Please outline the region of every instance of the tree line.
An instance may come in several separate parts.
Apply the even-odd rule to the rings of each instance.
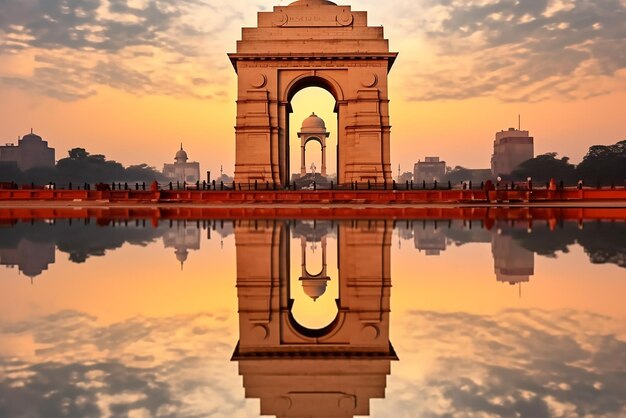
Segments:
[[[51,183],[65,184],[72,183],[78,184],[87,183],[93,184],[100,183],[123,182],[142,182],[165,181],[164,177],[157,169],[146,164],[133,165],[126,167],[113,160],[107,160],[105,156],[100,154],[92,155],[83,148],[73,148],[68,153],[68,157],[59,160],[54,168],[34,168],[23,172],[13,163],[0,163],[0,182],[13,182],[17,184],[28,184],[33,183],[39,185]]]
[[[558,158],[558,154],[554,152],[541,155],[521,163],[508,179],[522,181],[529,177],[538,182],[547,182],[553,178],[558,181],[562,181],[569,184],[573,184],[581,180],[587,184],[594,186],[598,184],[602,185],[621,184],[626,180],[626,139],[613,145],[596,145],[591,147],[579,165],[573,165],[568,157]]]

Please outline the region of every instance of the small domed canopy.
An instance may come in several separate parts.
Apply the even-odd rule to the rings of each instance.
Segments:
[[[186,152],[183,148],[182,144],[181,142],[181,147],[180,149],[176,154],[175,158],[176,162],[181,163],[186,163],[188,160],[188,156]]]
[[[303,290],[305,294],[315,301],[320,297],[325,294],[327,287],[328,281],[330,280],[327,276],[322,278],[301,278]]]
[[[320,131],[325,132],[326,130],[325,122],[314,113],[303,121],[302,128],[301,130],[304,132],[316,131]]]

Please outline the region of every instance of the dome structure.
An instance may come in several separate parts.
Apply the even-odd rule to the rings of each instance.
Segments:
[[[188,156],[186,152],[187,151],[184,151],[182,143],[180,149],[176,154],[175,158],[176,162],[181,163],[186,163],[188,160]]]
[[[315,301],[325,294],[327,288],[328,282],[331,279],[327,277],[322,277],[320,278],[301,278],[302,285],[304,293],[308,296]]]
[[[318,131],[325,132],[326,130],[326,126],[324,120],[319,117],[313,112],[308,118],[304,120],[302,126],[301,131],[304,132]]]
[[[187,249],[183,248],[177,248],[175,252],[176,258],[180,263],[182,272],[184,264],[187,261],[189,253]]]
[[[41,136],[34,134],[32,128],[31,131],[29,134],[24,135],[21,139],[22,141],[33,142],[37,141],[38,142],[42,142],[43,140],[43,138]]]

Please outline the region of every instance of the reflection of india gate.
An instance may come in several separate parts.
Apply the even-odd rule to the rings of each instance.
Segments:
[[[309,329],[299,324],[292,313],[294,289],[290,288],[290,253],[291,225],[286,223],[244,221],[235,228],[237,255],[237,283],[239,304],[240,338],[232,359],[238,362],[247,398],[258,398],[261,402],[261,414],[280,417],[314,417],[339,418],[368,415],[370,399],[385,397],[386,377],[390,372],[390,362],[397,358],[389,340],[391,227],[384,222],[340,224],[338,228],[338,277],[329,280],[338,280],[339,295],[336,301],[337,312],[333,322],[321,329]],[[311,296],[315,297],[324,292],[325,283]],[[326,276],[326,261],[324,257],[322,276]]]
[[[367,27],[367,12],[353,12],[349,6],[339,6],[327,0],[298,0],[287,6],[276,6],[272,12],[261,12],[258,16],[258,28],[243,28],[242,40],[237,43],[237,52],[229,55],[238,76],[238,89],[236,135],[236,163],[235,176],[237,182],[258,181],[286,185],[290,178],[289,143],[289,116],[292,111],[290,103],[295,94],[307,87],[321,87],[331,93],[336,101],[335,111],[338,115],[337,138],[338,143],[337,164],[338,183],[346,183],[356,181],[391,181],[389,101],[388,96],[387,75],[397,55],[390,52],[382,27]]]

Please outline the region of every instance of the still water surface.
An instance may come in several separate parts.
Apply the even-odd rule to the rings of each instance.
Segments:
[[[0,228],[0,417],[353,417],[626,417],[626,222],[612,221],[529,223],[497,221],[488,228],[477,222],[444,219],[421,221],[162,221],[156,226],[143,221],[99,222],[95,220],[11,222]]]

